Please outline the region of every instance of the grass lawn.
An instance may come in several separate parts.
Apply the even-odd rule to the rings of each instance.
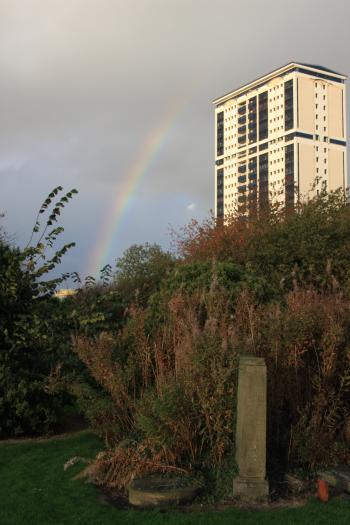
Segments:
[[[350,524],[350,502],[337,498],[324,505],[315,500],[301,508],[254,512],[232,509],[222,512],[198,512],[183,514],[178,512],[164,513],[149,511],[120,510],[99,501],[98,492],[94,487],[72,479],[82,466],[77,465],[63,472],[63,464],[74,455],[91,457],[101,448],[101,444],[92,434],[86,433],[61,439],[54,439],[43,442],[0,443],[0,525],[63,525],[67,524],[102,525],[116,524],[137,525],[182,525],[249,524],[287,524]]]

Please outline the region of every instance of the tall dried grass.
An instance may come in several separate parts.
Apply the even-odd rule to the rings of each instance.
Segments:
[[[224,292],[213,286],[209,293],[199,292],[189,296],[178,293],[164,306],[168,321],[152,329],[152,337],[147,332],[147,321],[144,310],[136,309],[132,311],[130,322],[118,336],[103,333],[93,340],[80,336],[73,339],[74,350],[89,369],[93,378],[110,397],[113,408],[111,413],[118,422],[117,428],[123,430],[115,433],[114,444],[105,452],[100,454],[89,468],[89,474],[97,482],[120,488],[125,487],[133,477],[150,472],[182,471],[190,472],[199,467],[219,467],[226,457],[233,453],[233,425],[236,384],[237,355],[234,346],[234,337],[230,312]],[[109,445],[111,441],[108,413],[104,413],[105,422],[97,421]],[[121,348],[128,347],[128,353],[120,360]]]
[[[152,472],[182,471],[189,472],[198,469],[219,469],[234,452],[234,427],[238,356],[243,352],[265,357],[268,373],[268,462],[281,461],[285,468],[305,467],[309,468],[341,461],[350,463],[350,455],[347,439],[350,416],[350,301],[337,290],[316,291],[312,288],[298,288],[286,295],[284,302],[257,304],[248,291],[241,293],[234,310],[214,281],[211,290],[187,295],[177,292],[164,307],[167,321],[148,331],[149,320],[144,310],[134,309],[129,325],[117,336],[104,333],[94,340],[79,336],[74,339],[74,350],[89,369],[94,379],[110,397],[111,407],[97,423],[107,439],[110,448],[97,457],[92,467],[94,481],[123,489],[133,477]],[[111,418],[119,429],[111,440],[110,426]],[[123,348],[129,352],[121,357]]]

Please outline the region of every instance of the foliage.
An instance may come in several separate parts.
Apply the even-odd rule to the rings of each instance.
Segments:
[[[227,311],[227,300],[221,288],[212,287],[207,293],[202,292],[187,296],[182,294],[174,295],[168,306],[169,324],[163,324],[150,336],[147,332],[146,318],[142,309],[134,309],[130,320],[118,335],[103,333],[94,340],[81,336],[74,339],[74,350],[90,371],[93,378],[103,389],[105,396],[110,402],[110,412],[104,421],[99,420],[100,429],[111,449],[97,458],[95,465],[95,480],[100,483],[106,483],[119,489],[124,488],[133,476],[155,471],[173,471],[177,469],[188,471],[201,468],[215,468],[221,464],[228,452],[232,450],[233,434],[233,419],[232,400],[235,394],[236,382],[236,357],[229,328],[230,317]],[[81,404],[85,391],[80,381],[69,378],[68,389],[75,392]],[[114,420],[114,437],[110,434],[109,421]],[[59,382],[59,378],[54,377],[52,387]],[[94,401],[98,403],[97,389]],[[89,398],[93,405],[93,395]]]
[[[283,304],[275,302],[268,305],[257,305],[247,297],[237,306],[236,317],[240,332],[240,344],[243,351],[265,357],[268,373],[268,445],[270,461],[279,461],[286,468],[312,468],[340,463],[350,463],[349,442],[346,431],[350,415],[350,301],[338,291],[327,290],[322,292],[310,287],[289,292]]]
[[[64,190],[60,185],[52,190],[41,206],[38,212],[29,242],[22,253],[22,263],[23,267],[30,275],[32,287],[35,296],[50,296],[55,291],[56,287],[68,278],[70,274],[63,274],[59,277],[43,282],[42,277],[55,269],[57,265],[61,262],[62,258],[69,250],[75,246],[74,242],[66,244],[57,250],[53,249],[57,239],[64,231],[63,227],[59,226],[51,228],[57,222],[59,217],[65,206],[74,195],[78,193],[76,189],[73,189],[63,195],[54,204],[53,200]],[[40,216],[46,213],[48,214],[45,225],[41,228]],[[32,245],[31,244],[37,236],[36,242]]]
[[[66,277],[44,281],[43,277],[54,268],[71,244],[49,255],[62,228],[51,228],[66,202],[63,197],[55,204],[42,233],[38,218],[32,236],[38,236],[36,244],[21,251],[10,246],[3,238],[0,242],[0,313],[3,330],[0,334],[0,433],[4,435],[43,432],[53,427],[58,406],[65,395],[74,396],[93,429],[104,438],[108,449],[97,456],[91,469],[96,482],[123,489],[133,477],[152,472],[205,472],[213,493],[222,496],[232,487],[228,481],[235,468],[233,457],[237,359],[242,352],[266,357],[268,372],[268,463],[279,463],[285,468],[312,468],[341,461],[349,464],[350,414],[350,297],[349,293],[350,233],[350,209],[343,194],[322,194],[292,214],[274,208],[258,222],[234,220],[225,225],[209,221],[199,225],[192,222],[178,240],[180,258],[176,260],[156,245],[133,246],[118,260],[116,274],[108,264],[102,269],[99,283],[86,281],[75,296],[60,302],[51,297],[52,291]],[[62,189],[56,187],[39,211],[38,217],[47,210]],[[49,387],[44,387],[51,370]]]
[[[133,250],[129,266],[125,255],[122,277],[116,276],[116,288],[126,282],[127,314],[118,328],[80,335],[74,339],[74,351],[87,369],[84,377],[76,373],[63,379],[59,376],[54,380],[75,394],[82,404],[89,404],[90,421],[105,439],[109,449],[96,459],[94,466],[97,482],[123,489],[132,477],[149,472],[182,469],[189,473],[198,469],[205,472],[214,492],[222,495],[230,488],[226,480],[233,473],[234,421],[237,359],[241,352],[264,356],[268,366],[268,428],[269,466],[278,462],[285,468],[312,468],[325,463],[350,462],[347,443],[350,425],[350,361],[348,344],[350,327],[349,273],[350,209],[343,194],[323,194],[316,199],[300,206],[299,212],[291,215],[275,208],[258,222],[235,220],[226,225],[209,222],[199,225],[192,223],[179,240],[181,260],[167,266],[153,282],[152,265],[143,264],[143,250]],[[146,291],[139,301],[134,293],[138,289]]]
[[[331,193],[323,192],[314,199],[299,205],[298,213],[286,213],[284,209],[274,208],[258,220],[247,221],[233,218],[225,225],[216,222],[213,217],[200,224],[193,221],[176,235],[174,241],[181,257],[188,261],[228,261],[244,268],[249,266],[256,276],[264,278],[270,285],[278,296],[293,288],[293,280],[295,279],[322,287],[327,279],[327,262],[331,267],[334,280],[349,288],[350,238],[350,207],[347,203],[347,197],[341,190]]]
[[[44,281],[43,277],[56,267],[65,253],[72,247],[73,243],[65,245],[49,256],[57,237],[64,231],[59,227],[50,229],[66,203],[77,190],[72,190],[58,200],[50,212],[50,206],[62,188],[58,187],[53,190],[40,208],[31,239],[38,235],[37,243],[22,250],[12,247],[5,238],[0,239],[0,423],[0,436],[17,435],[48,432],[54,426],[57,410],[63,401],[59,398],[51,396],[45,392],[44,388],[47,377],[55,363],[63,358],[66,349],[59,338],[55,337],[55,331],[59,332],[62,322],[56,314],[55,301],[49,297],[57,285],[65,279],[64,275],[54,279]],[[43,214],[48,209],[49,216],[42,231],[40,231],[39,215]]]
[[[156,244],[145,243],[144,245],[133,245],[124,252],[123,256],[117,259],[116,266],[116,273],[114,277],[116,286],[127,305],[133,302],[145,306],[150,296],[158,290],[163,279],[167,276],[174,266],[175,261],[173,256],[169,253],[164,251]]]
[[[66,331],[71,334],[76,333],[84,334],[92,336],[109,329],[117,330],[124,324],[127,311],[127,306],[117,289],[113,284],[99,284],[90,285],[79,288],[74,296],[67,298],[63,301],[61,307],[64,311],[64,315],[66,323]]]
[[[161,288],[161,292],[170,296],[179,291],[191,294],[199,290],[204,290],[209,291],[213,284],[217,285],[224,289],[229,300],[229,304],[233,305],[239,295],[244,289],[248,289],[252,291],[258,300],[263,301],[270,299],[273,295],[273,290],[268,280],[263,276],[258,275],[252,268],[250,264],[243,266],[230,261],[218,261],[214,260],[206,260],[182,261],[178,263],[166,279],[164,279]],[[158,298],[152,297],[152,303]]]

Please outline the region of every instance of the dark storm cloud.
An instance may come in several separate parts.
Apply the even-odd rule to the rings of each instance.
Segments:
[[[238,1],[172,0],[1,0],[0,5],[0,134],[0,210],[7,211],[5,226],[22,243],[28,236],[30,223],[40,202],[54,185],[76,186],[81,192],[67,212],[65,223],[68,239],[76,239],[78,246],[68,263],[81,271],[103,227],[104,216],[148,134],[161,120],[176,98],[182,97],[185,101],[163,147],[150,164],[147,176],[137,190],[115,240],[115,255],[135,240],[162,241],[169,222],[180,224],[188,220],[191,214],[201,217],[213,206],[213,118],[212,99],[268,71],[292,60],[318,63],[346,73],[350,70],[348,53],[349,41],[347,26],[350,10],[349,1],[301,0]]]

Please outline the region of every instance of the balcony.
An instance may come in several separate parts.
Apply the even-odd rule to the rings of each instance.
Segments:
[[[239,107],[238,108],[238,114],[241,115],[245,114],[246,112],[246,105],[244,105]]]
[[[238,129],[238,133],[246,133],[246,125],[242,126],[241,125]]]
[[[239,183],[243,183],[246,182],[246,176],[244,175],[240,175],[242,176],[238,176],[238,181]]]
[[[241,173],[245,173],[246,171],[246,164],[241,164],[243,165],[239,165],[238,168],[238,172]]]
[[[255,180],[257,179],[257,175],[255,171],[254,173],[249,173],[248,177],[249,177],[250,180]]]
[[[242,186],[239,186],[238,188],[238,192],[240,193],[244,193],[246,190],[246,185]]]
[[[241,135],[243,136],[238,137],[238,143],[241,144],[245,143],[246,141],[246,135]]]
[[[241,124],[245,124],[246,122],[246,117],[245,115],[238,118],[238,123]]]

